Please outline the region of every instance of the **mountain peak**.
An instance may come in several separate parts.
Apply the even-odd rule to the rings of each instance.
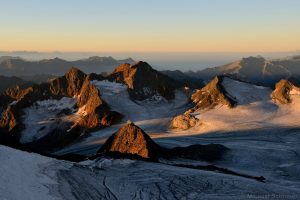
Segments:
[[[147,62],[140,61],[131,65],[127,63],[119,65],[112,73],[109,78],[113,81],[120,82],[127,85],[129,89],[129,93],[131,98],[135,100],[144,100],[151,97],[155,95],[159,95],[169,100],[174,98],[174,93],[176,81],[161,73],[152,68]]]
[[[145,159],[155,160],[158,158],[159,152],[160,147],[155,143],[152,140],[143,130],[131,122],[126,124],[126,125],[122,127],[108,139],[98,152],[98,153],[103,154],[113,155],[122,154],[140,157],[140,158]]]
[[[216,76],[215,78],[204,87],[193,94],[191,98],[193,102],[196,106],[189,111],[193,112],[199,110],[210,108],[214,108],[216,106],[220,104],[225,105],[232,107],[235,103],[233,100],[226,95],[226,92],[221,83],[223,78],[222,76]]]
[[[283,79],[282,80],[281,80],[275,85],[275,89],[272,94],[272,98],[275,102],[277,101],[282,104],[286,104],[291,102],[292,101],[290,95],[291,90],[295,87],[290,81]]]
[[[73,75],[78,76],[85,76],[86,74],[82,71],[79,69],[75,67],[71,67],[67,72],[65,75],[65,76],[69,76]]]

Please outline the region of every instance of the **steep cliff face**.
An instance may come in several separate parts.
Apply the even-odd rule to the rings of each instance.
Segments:
[[[143,100],[151,97],[155,95],[159,95],[163,97],[168,100],[172,100],[175,96],[174,92],[176,87],[178,86],[178,83],[174,80],[165,75],[160,73],[152,68],[148,63],[141,61],[131,65],[129,64],[122,64],[117,67],[109,77],[110,80],[123,83],[127,85],[129,94],[132,99],[137,100]]]
[[[100,92],[97,88],[97,87],[91,84],[89,79],[87,78],[83,84],[77,99],[77,105],[79,108],[82,113],[83,111],[82,119],[78,121],[78,125],[81,127],[88,128],[93,128],[109,126],[121,117],[117,112],[110,111],[110,110],[106,103],[102,100],[100,96]]]
[[[292,84],[292,83],[287,80],[282,79],[275,85],[275,89],[272,93],[272,99],[276,102],[278,102],[282,104],[286,104],[291,103],[292,99],[291,100],[290,92],[294,89],[300,91],[299,88],[298,88]]]

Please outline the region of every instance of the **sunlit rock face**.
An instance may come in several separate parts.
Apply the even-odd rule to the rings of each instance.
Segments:
[[[290,81],[282,79],[275,85],[275,89],[272,93],[272,99],[276,102],[278,102],[282,104],[287,104],[292,102],[291,94],[294,92],[296,92],[300,93],[300,88],[297,87],[290,82]]]
[[[196,117],[190,114],[182,114],[177,116],[172,119],[170,124],[170,128],[175,129],[177,129],[186,130],[195,126],[199,123],[199,121]]]
[[[103,154],[122,154],[136,156],[145,159],[153,160],[157,160],[162,150],[142,129],[132,123],[129,123],[121,128],[108,139],[98,152],[98,153]]]
[[[222,81],[223,77],[216,77],[204,87],[202,89],[198,90],[193,94],[192,95],[191,99],[194,105],[196,105],[188,112],[194,112],[200,110],[213,108],[218,105],[225,105],[229,107],[233,107],[234,106],[236,102],[227,94],[222,84]]]

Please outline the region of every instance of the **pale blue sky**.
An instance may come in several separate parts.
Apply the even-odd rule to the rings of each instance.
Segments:
[[[87,1],[81,0],[0,0],[0,23],[1,27],[0,38],[0,50],[73,51],[133,51],[140,52],[155,51],[212,52],[235,51],[292,51],[300,48],[300,0],[294,0],[173,0],[108,0],[91,0]]]

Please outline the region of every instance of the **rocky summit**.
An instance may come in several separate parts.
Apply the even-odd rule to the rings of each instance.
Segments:
[[[290,94],[293,89],[297,91],[300,91],[300,88],[297,87],[290,82],[290,81],[282,79],[275,85],[275,89],[272,93],[272,99],[276,102],[278,102],[282,104],[287,104],[292,102],[291,96]]]
[[[135,156],[144,159],[157,160],[162,150],[142,129],[132,123],[128,123],[128,124],[122,127],[115,133],[110,137],[108,139],[98,152],[98,153],[102,154],[111,155],[115,154],[116,155],[124,155]]]
[[[207,109],[213,108],[218,105],[226,105],[230,107],[234,107],[235,101],[229,97],[221,83],[223,78],[224,77],[218,76],[211,80],[206,86],[192,94],[191,99],[194,105],[196,105],[188,112],[194,112],[198,110]]]
[[[133,64],[122,64],[117,67],[112,73],[109,77],[110,80],[126,84],[128,86],[128,90],[130,97],[134,100],[144,100],[153,96],[158,95],[163,97],[168,100],[174,99],[175,95],[175,89],[177,85],[178,87],[178,82],[167,76],[153,69],[149,64],[145,62],[140,61]]]

